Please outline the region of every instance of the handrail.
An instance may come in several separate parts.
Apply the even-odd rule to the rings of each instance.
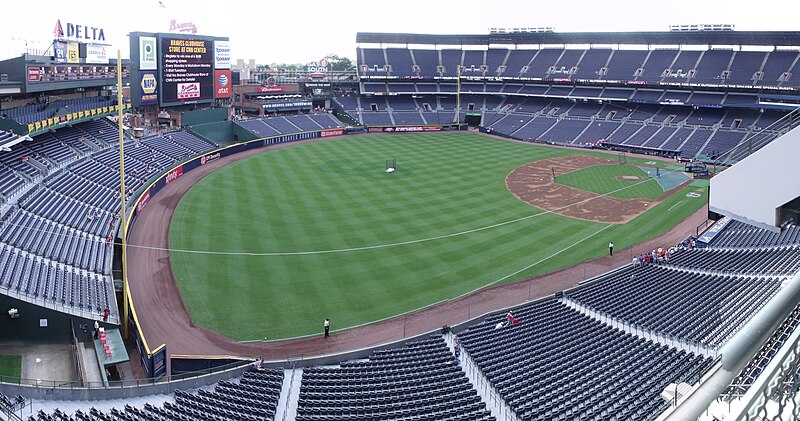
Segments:
[[[800,125],[800,107],[798,107],[766,127],[755,132],[751,132],[747,135],[735,146],[719,156],[714,161],[715,165],[729,166],[747,157],[769,143],[774,139],[794,128]],[[764,142],[757,142],[760,140],[767,140]]]
[[[202,377],[209,375],[243,367],[251,363],[251,360],[242,360],[226,364],[216,367],[195,371],[188,373],[173,375],[169,374],[160,378],[154,378],[136,379],[104,382],[100,381],[76,381],[46,380],[0,375],[0,386],[7,385],[23,386],[41,389],[111,389],[137,387],[147,385],[156,385],[169,384]]]

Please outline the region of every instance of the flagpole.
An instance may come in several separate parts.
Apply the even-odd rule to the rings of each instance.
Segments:
[[[123,330],[123,337],[128,340],[129,334],[129,328],[128,324],[129,316],[128,284],[126,246],[127,245],[126,206],[126,192],[124,174],[124,148],[123,125],[123,107],[121,57],[119,48],[117,54],[117,97],[118,119],[119,149],[120,173],[120,195],[121,209],[120,213],[122,257],[122,284],[123,288],[122,292],[123,310],[122,320],[120,320]]]

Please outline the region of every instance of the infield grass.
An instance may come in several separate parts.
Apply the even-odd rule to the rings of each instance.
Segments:
[[[232,163],[205,177],[188,191],[176,209],[170,228],[171,265],[186,305],[197,324],[239,340],[276,339],[321,333],[322,321],[328,316],[335,330],[379,320],[448,299],[487,285],[508,282],[566,267],[607,253],[607,243],[613,240],[619,250],[663,233],[706,203],[706,198],[688,199],[681,192],[627,224],[610,226],[546,213],[518,200],[505,187],[505,176],[516,167],[540,159],[591,152],[522,144],[466,133],[440,133],[346,137],[270,151]],[[384,174],[385,160],[397,156],[398,172]],[[510,276],[537,261],[542,263]]]
[[[626,199],[641,198],[655,200],[664,194],[664,190],[655,179],[649,177],[647,173],[637,166],[630,164],[620,165],[615,163],[606,165],[600,164],[591,166],[556,176],[556,183],[620,199]],[[634,177],[636,180],[626,180],[621,177]]]

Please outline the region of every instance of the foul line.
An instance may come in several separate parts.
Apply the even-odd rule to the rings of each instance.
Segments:
[[[669,208],[668,207],[667,211],[671,211],[674,208],[680,204],[685,200],[683,199],[681,200]]]

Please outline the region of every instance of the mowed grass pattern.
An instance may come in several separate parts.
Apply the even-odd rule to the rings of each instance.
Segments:
[[[0,355],[0,377],[11,377],[2,380],[5,382],[18,383],[21,373],[22,357],[19,355]]]
[[[556,182],[568,186],[624,200],[628,199],[641,198],[655,200],[664,194],[664,190],[655,179],[649,178],[648,174],[636,165],[628,164],[621,165],[615,164],[603,165],[599,164],[556,176]],[[639,177],[639,181],[631,180],[620,180],[625,176]]]
[[[179,203],[170,226],[171,264],[185,302],[195,323],[239,340],[277,339],[320,333],[324,318],[331,317],[333,330],[350,327],[406,312],[463,294],[488,284],[508,282],[566,267],[603,254],[612,238],[619,249],[662,233],[706,203],[704,199],[684,200],[667,213],[662,205],[649,210],[650,218],[612,227],[545,213],[518,200],[505,187],[505,177],[511,170],[527,162],[576,153],[570,150],[519,144],[471,134],[449,133],[349,137],[274,150],[235,162],[203,178]],[[230,253],[310,252],[384,245],[454,234],[524,217],[528,219],[462,235],[360,251],[273,256],[188,253],[180,249]],[[398,157],[398,172],[385,175],[383,162],[392,156]],[[542,263],[511,277],[506,276],[542,259]],[[571,245],[567,251],[548,257]],[[602,229],[602,234],[585,239]]]

